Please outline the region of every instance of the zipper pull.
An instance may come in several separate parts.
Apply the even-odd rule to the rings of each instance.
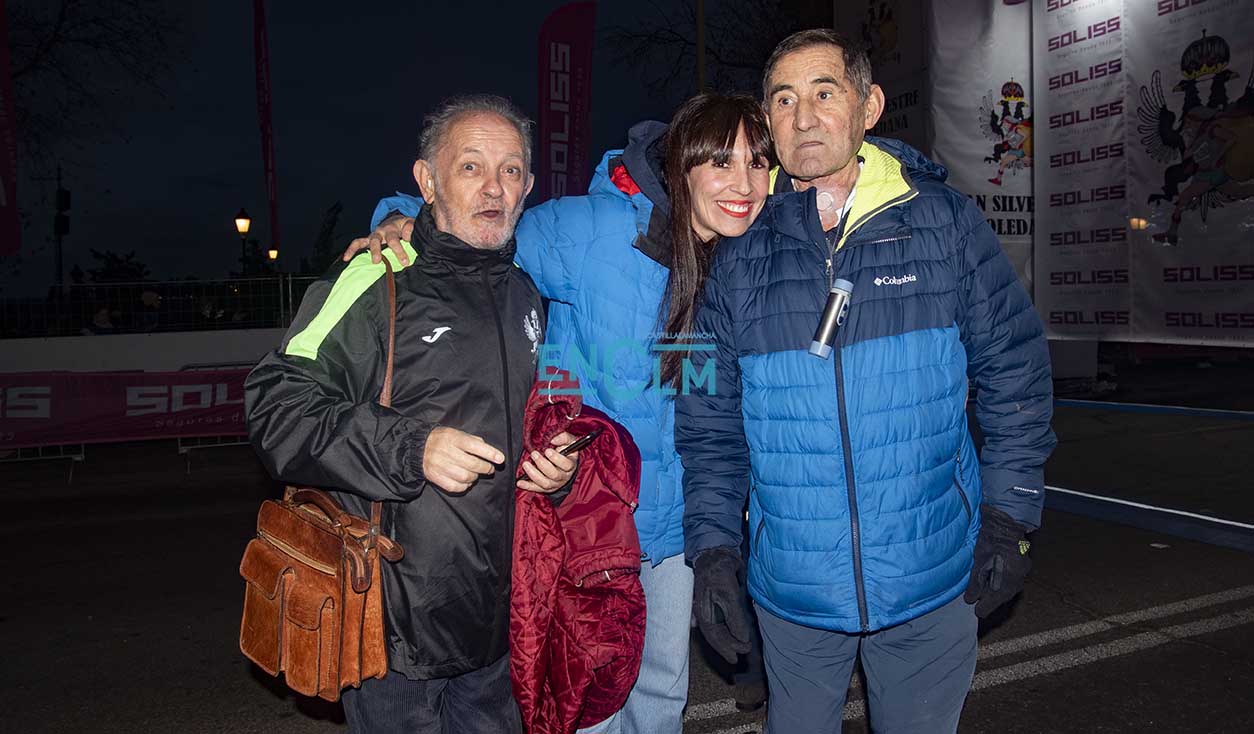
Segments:
[[[830,288],[833,281],[833,272],[832,261],[831,257],[828,257],[825,262],[826,262],[826,274]]]

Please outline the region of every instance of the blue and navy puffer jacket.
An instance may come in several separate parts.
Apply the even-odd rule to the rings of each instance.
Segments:
[[[659,326],[659,311],[669,275],[669,204],[661,183],[661,143],[666,127],[662,123],[644,122],[631,128],[627,149],[607,151],[596,170],[587,195],[550,200],[525,211],[516,230],[518,264],[532,276],[542,296],[550,300],[546,340],[540,360],[541,374],[548,365],[571,370],[581,381],[583,400],[628,428],[640,450],[642,459],[641,485],[635,519],[643,554],[655,564],[682,552],[682,468],[674,446],[674,402],[659,389],[653,345]],[[415,216],[422,199],[400,194],[378,202],[372,229],[392,210]],[[641,191],[628,196],[611,179],[611,173],[621,162]]]
[[[1047,345],[1034,308],[980,211],[965,196],[943,184],[945,170],[900,142],[869,138],[858,152],[863,165],[841,240],[833,257],[816,209],[814,192],[775,194],[745,236],[719,243],[696,328],[709,334],[714,351],[693,353],[694,371],[715,358],[715,387],[678,397],[676,441],[686,472],[686,552],[689,560],[708,548],[740,545],[742,509],[748,493],[750,540],[749,591],[768,612],[798,624],[845,632],[871,631],[904,622],[940,607],[964,592],[971,569],[981,501],[995,506],[1030,528],[1038,527],[1043,493],[1042,467],[1053,447],[1051,377]],[[807,353],[829,290],[829,276],[853,282],[851,306],[827,361]],[[976,415],[986,440],[978,460],[966,421],[968,380],[976,389]]]

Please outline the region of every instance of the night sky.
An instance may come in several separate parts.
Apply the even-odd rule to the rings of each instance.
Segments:
[[[344,206],[338,233],[364,232],[376,198],[396,190],[415,191],[410,172],[421,116],[446,95],[480,90],[509,96],[534,118],[537,102],[537,35],[545,16],[564,2],[348,3],[323,0],[297,3],[270,1],[268,15],[281,229],[281,266],[292,271],[312,247],[326,209],[339,199]],[[258,131],[252,40],[252,3],[181,3],[181,54],[163,100],[145,92],[117,102],[127,140],[110,139],[88,146],[65,183],[73,192],[72,233],[65,241],[66,276],[73,265],[90,266],[89,247],[136,252],[157,280],[186,277],[221,278],[238,265],[239,243],[231,217],[243,205],[254,218],[253,235],[267,243],[269,229]],[[634,2],[601,2],[597,14],[598,38],[593,71],[593,162],[606,148],[622,146],[628,125],[645,118],[667,119],[685,90],[667,99],[651,98],[636,71],[614,62],[615,54],[602,38],[607,27],[630,24],[643,7]],[[26,181],[19,193],[33,221],[23,237],[23,265],[15,272],[4,271],[0,284],[7,295],[39,295],[52,280],[51,200],[36,198],[40,190]]]

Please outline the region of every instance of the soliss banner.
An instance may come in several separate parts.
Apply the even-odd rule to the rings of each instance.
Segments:
[[[1132,318],[1133,337],[1139,341],[1174,342],[1225,345],[1254,344],[1254,6],[1247,0],[1157,0],[1153,2],[1125,1],[1128,120],[1126,130],[1129,209],[1132,220],[1130,275],[1133,287]]]
[[[1243,0],[1047,0],[1033,4],[1034,82],[1039,91],[1036,188],[1038,222],[1035,249],[1037,304],[1051,337],[1227,345],[1254,345],[1254,104],[1250,76],[1254,69],[1254,15]]]
[[[1124,54],[1126,27],[1122,0],[1044,0],[1033,4],[1033,66],[1036,95],[1036,165],[1033,172],[1037,219],[1034,241],[1035,301],[1050,338],[1126,340],[1131,337],[1127,152],[1124,129],[1129,114],[1125,98],[1126,62]]]
[[[570,195],[585,195],[592,172],[592,163],[589,159],[592,56],[596,7],[594,2],[574,2],[559,8],[546,19],[539,34],[539,108],[538,117],[539,149],[537,159],[538,176],[536,184],[539,201]]]
[[[955,0],[930,4],[929,31],[931,102],[932,157],[949,170],[949,184],[971,197],[985,215],[1024,284],[1032,289],[1031,269],[1034,208],[1032,173],[1038,160],[1033,151],[1034,96],[1031,75],[1031,7],[1027,4],[1010,4],[980,0]]]
[[[218,370],[210,371],[81,373],[65,372],[0,373],[0,450],[37,446],[247,434],[244,413],[243,382],[247,370]]]

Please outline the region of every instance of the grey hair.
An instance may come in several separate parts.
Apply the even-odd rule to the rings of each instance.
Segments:
[[[799,31],[788,36],[776,46],[766,63],[763,76],[763,99],[768,102],[770,77],[779,60],[784,56],[795,51],[816,46],[833,46],[842,53],[846,76],[851,82],[860,99],[864,100],[869,96],[872,83],[872,67],[865,45],[849,36],[829,28],[818,28]]]
[[[522,142],[525,167],[530,170],[532,155],[532,132],[534,124],[514,103],[501,96],[489,94],[469,94],[455,96],[444,100],[437,109],[425,116],[419,138],[419,159],[431,161],[443,144],[449,130],[456,121],[468,115],[483,113],[494,114],[504,119],[516,129]]]

